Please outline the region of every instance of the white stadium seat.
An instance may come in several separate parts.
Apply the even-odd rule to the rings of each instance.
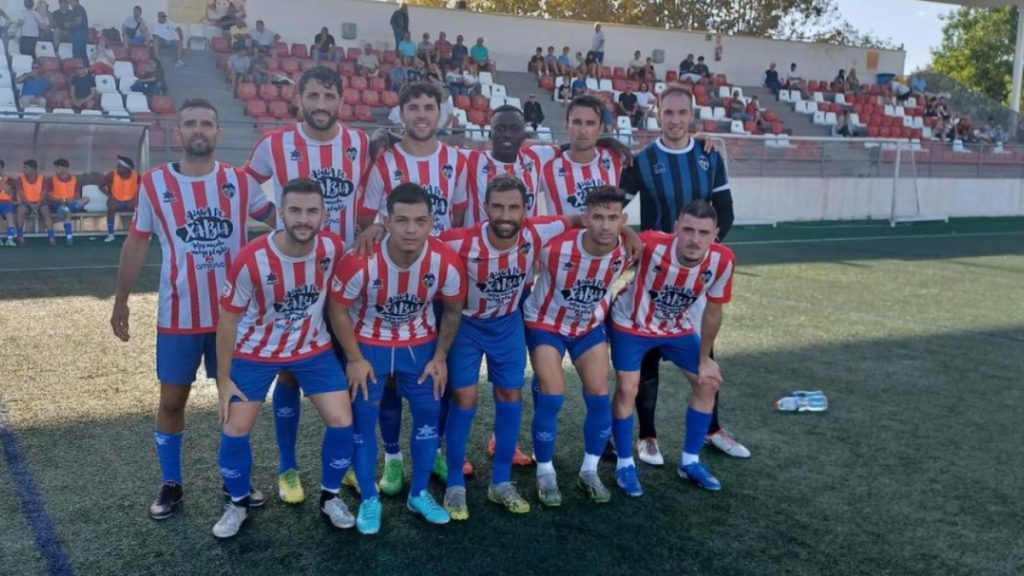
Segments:
[[[714,107],[713,112],[713,119],[719,120],[726,119],[726,112],[724,107]]]
[[[813,101],[817,103],[823,103],[825,102],[824,95],[822,92],[814,92],[812,96]]]
[[[903,127],[908,128],[913,128],[914,126],[914,121],[913,117],[908,116],[904,116],[903,115],[902,120]]]
[[[890,116],[890,117],[895,115],[894,111],[894,107],[892,105],[886,104],[883,109],[883,114],[886,116]]]
[[[701,119],[713,119],[713,110],[711,107],[701,106],[697,108],[699,113],[698,116]]]
[[[660,125],[659,127],[658,121],[656,117],[651,116],[646,118],[646,129],[650,131],[656,131],[660,130]]]
[[[823,125],[826,123],[825,118],[825,113],[821,111],[815,111],[813,115],[813,123],[817,125]]]
[[[31,71],[32,61],[33,61],[32,56],[18,54],[13,56],[11,63],[11,69],[15,77],[20,76],[20,75]]]
[[[13,89],[4,85],[3,87],[0,87],[0,106],[16,106],[16,100]]]
[[[837,93],[834,95],[834,99],[836,104],[844,105],[848,104],[843,93]]]
[[[915,116],[913,119],[913,128],[918,129],[922,129],[925,127],[923,117],[919,116]]]
[[[466,111],[457,107],[452,114],[457,118],[460,125],[464,126],[468,124],[468,117]]]
[[[622,115],[616,117],[616,125],[617,129],[623,129],[627,128],[631,129],[632,127],[631,118],[628,116],[620,116]]]
[[[506,98],[502,96],[492,96],[489,101],[489,106],[491,110],[497,109],[497,108],[506,104]]]
[[[597,79],[588,76],[585,80],[587,90],[595,91],[599,90],[599,83]]]
[[[666,82],[659,81],[654,83],[654,92],[657,96],[658,95],[663,91],[664,91],[667,86]]]
[[[136,92],[132,92],[126,96],[125,107],[129,113],[149,113],[150,111],[146,94]]]
[[[538,126],[537,131],[537,135],[539,140],[546,142],[553,142],[553,135],[550,127],[544,126]]]
[[[0,105],[0,117],[17,117],[19,114],[19,110],[17,106],[9,105]]]
[[[121,94],[126,95],[130,93],[133,85],[137,82],[137,78],[133,77],[126,77],[118,79],[118,90]]]
[[[855,127],[862,127],[866,125],[860,122],[859,114],[855,113],[850,113],[850,123]]]
[[[824,121],[825,125],[834,126],[838,124],[838,120],[837,116],[833,111],[825,113]]]
[[[895,106],[894,109],[894,116],[899,117],[905,117],[906,114],[903,106]]]
[[[66,42],[61,42],[58,47],[58,57],[62,60],[70,59],[73,58],[73,44]]]
[[[56,53],[54,51],[52,42],[46,41],[37,42],[35,49],[35,53],[36,57],[56,57]]]
[[[116,61],[114,64],[114,76],[119,79],[128,76],[135,77],[134,65],[129,61]]]
[[[505,105],[509,106],[513,106],[518,109],[522,111],[522,104],[520,99],[516,97],[505,97]]]
[[[96,89],[98,94],[114,93],[118,92],[116,81],[113,75],[97,75],[95,78]]]
[[[747,134],[745,129],[742,121],[738,120],[732,120],[730,127],[730,132],[734,134]]]
[[[484,85],[480,85],[481,95],[487,98],[491,98],[492,94],[493,85],[489,84]]]
[[[50,112],[53,114],[75,114],[74,110],[70,108],[55,108]]]
[[[612,80],[607,78],[599,80],[599,91],[612,91],[613,87]]]
[[[500,84],[491,84],[491,95],[492,97],[496,96],[507,97],[507,91],[505,86]]]
[[[791,92],[788,90],[780,90],[779,93],[778,98],[780,102],[791,102]]]
[[[41,107],[33,106],[23,108],[23,117],[35,117],[43,115],[47,112],[45,108]]]
[[[102,116],[103,112],[99,110],[85,109],[80,112],[80,116]]]
[[[119,111],[124,111],[124,105],[122,97],[119,93],[108,93],[101,94],[101,107],[104,112]]]
[[[486,84],[494,84],[493,76],[490,72],[484,71],[479,73],[478,80],[481,85]]]

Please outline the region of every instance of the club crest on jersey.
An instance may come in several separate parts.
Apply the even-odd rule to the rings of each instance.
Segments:
[[[536,194],[528,192],[527,195],[527,213],[532,213],[535,204],[536,198]]]
[[[229,281],[227,282],[226,282],[222,291],[222,295],[227,298],[231,294],[233,287],[232,283]]]
[[[683,314],[697,299],[692,290],[688,288],[683,288],[669,285],[664,287],[659,291],[649,290],[648,295],[651,299],[654,305],[656,314],[660,317],[665,318],[676,318]]]
[[[489,175],[491,171],[491,167],[490,164],[486,163],[482,166],[481,171],[481,173],[485,175]]]
[[[289,158],[291,162],[297,162],[301,161],[303,157],[301,152],[297,149],[293,149],[290,153]]]
[[[557,176],[561,177],[565,177],[567,175],[567,171],[566,170],[563,166],[559,166],[557,170]]]
[[[330,267],[331,261],[331,257],[326,257],[318,260],[318,266],[321,271],[322,272],[326,273]]]
[[[664,268],[659,264],[657,264],[653,266],[652,270],[655,274],[659,274],[663,272]]]
[[[454,174],[454,167],[450,164],[445,163],[442,167],[441,170],[447,179],[451,179]]]
[[[351,161],[355,161],[358,155],[358,151],[355,146],[351,146],[345,149],[345,153],[346,157]]]
[[[599,279],[582,278],[577,280],[570,289],[562,290],[562,294],[566,301],[568,308],[577,312],[582,312],[587,313],[592,312],[595,307],[606,295],[607,289],[603,282]]]
[[[706,284],[707,283],[712,279],[713,274],[711,270],[706,270],[702,275],[702,282]]]
[[[565,262],[562,267],[565,270],[572,270],[575,266],[575,265],[571,260]]]
[[[527,160],[523,165],[525,170],[528,171],[533,171],[535,167],[535,163],[531,160]]]
[[[527,254],[533,249],[532,242],[528,241],[525,241],[519,248],[520,253],[525,254]]]
[[[341,292],[343,289],[343,284],[339,278],[335,276],[332,278],[331,289],[334,293]]]
[[[704,171],[709,171],[710,163],[707,156],[700,156],[698,160],[698,164],[700,168]]]
[[[278,277],[275,273],[271,272],[266,275],[265,280],[266,285],[274,285],[280,281]]]
[[[409,322],[418,314],[422,311],[424,304],[415,294],[401,294],[389,297],[383,305],[377,304],[374,305],[376,312],[387,322],[393,324],[405,324]]]
[[[221,193],[228,198],[234,198],[237,192],[237,187],[232,183],[226,183],[221,189]]]
[[[433,288],[436,283],[436,276],[432,273],[428,273],[424,276],[423,281],[424,285],[428,288]]]
[[[617,259],[612,262],[612,268],[614,272],[617,272],[622,268],[623,262],[621,259]]]
[[[601,160],[601,163],[604,168],[604,169],[609,170],[612,168],[612,163],[611,159],[606,157]]]
[[[234,225],[229,219],[225,218],[223,212],[218,208],[207,207],[186,211],[186,224],[176,230],[176,235],[183,241],[187,243],[200,242],[207,243],[227,239],[232,236]]]

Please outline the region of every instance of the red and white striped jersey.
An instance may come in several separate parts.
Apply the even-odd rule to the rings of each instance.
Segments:
[[[158,306],[158,331],[183,334],[215,332],[218,315],[218,292],[226,281],[233,260],[247,241],[246,232],[247,216],[264,219],[273,207],[268,201],[258,183],[242,169],[216,162],[212,172],[202,177],[190,177],[179,174],[171,164],[161,165],[147,172],[142,179],[138,205],[130,227],[131,234],[148,239],[154,232],[160,241],[162,258]]]
[[[559,147],[552,145],[536,145],[519,149],[517,161],[512,163],[499,162],[488,152],[476,150],[463,150],[468,162],[468,173],[467,188],[468,206],[466,214],[465,226],[468,227],[487,219],[484,207],[487,184],[497,175],[507,173],[515,175],[523,181],[527,190],[527,216],[537,216],[539,212],[538,198],[541,188],[541,171],[544,165],[561,153]]]
[[[306,257],[294,258],[281,253],[273,238],[281,231],[263,235],[242,249],[234,263],[220,301],[225,310],[244,314],[238,324],[234,357],[271,362],[283,362],[301,359],[330,349],[331,343],[324,316],[328,289],[343,251],[343,244],[338,236],[323,230],[317,236],[314,249]]]
[[[429,237],[419,258],[408,268],[399,268],[388,255],[386,236],[371,255],[359,257],[353,252],[343,258],[331,288],[331,298],[350,307],[356,338],[363,343],[380,346],[413,346],[436,339],[437,331],[432,303],[437,295],[445,300],[458,301],[465,297],[464,272],[456,254],[437,238]]]
[[[585,334],[604,322],[612,297],[614,284],[625,270],[627,263],[626,250],[621,240],[617,247],[602,257],[596,257],[586,252],[582,245],[585,229],[568,231],[552,240],[542,249],[540,256],[540,274],[533,290],[524,305],[524,320],[528,327],[557,333],[569,337],[575,337]]]
[[[369,139],[365,131],[339,126],[339,134],[332,141],[322,142],[307,137],[300,123],[267,133],[256,145],[246,169],[260,183],[272,178],[274,189],[274,202],[280,206],[280,193],[287,181],[300,177],[311,178],[319,182],[323,190],[327,213],[323,226],[343,239],[346,244],[352,244],[355,238],[356,216],[367,173],[370,166]],[[283,227],[283,222],[278,222],[279,229]]]
[[[487,232],[488,222],[482,222],[470,227],[442,232],[441,239],[457,253],[466,270],[467,288],[467,300],[463,315],[476,318],[493,318],[507,315],[517,310],[524,288],[532,277],[539,253],[550,240],[566,232],[570,226],[564,216],[526,218],[521,229],[517,243],[511,249],[500,251],[494,248],[489,241]]]
[[[547,202],[548,214],[569,215],[583,214],[588,191],[594,188],[607,185],[618,186],[621,170],[621,159],[612,149],[597,147],[594,160],[584,165],[571,160],[568,153],[560,154],[544,166],[542,177],[542,185]]]
[[[403,183],[415,183],[424,187],[433,202],[434,236],[453,227],[452,212],[456,209],[463,209],[466,204],[466,189],[467,167],[466,158],[455,148],[439,141],[437,149],[433,154],[424,157],[414,156],[404,151],[400,143],[382,153],[370,170],[362,205],[361,213],[374,216],[379,212],[387,215],[386,200],[394,188]]]
[[[712,303],[730,302],[735,261],[733,251],[720,244],[712,244],[700,265],[692,267],[683,267],[678,258],[678,240],[674,234],[650,231],[639,234],[645,246],[637,272],[633,279],[616,298],[612,308],[612,322],[621,330],[643,336],[675,336],[692,333],[695,329],[687,311],[703,294]]]

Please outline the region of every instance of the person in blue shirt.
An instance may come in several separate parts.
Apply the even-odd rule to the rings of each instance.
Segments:
[[[398,52],[399,56],[409,58],[416,58],[417,54],[417,48],[416,43],[412,42],[410,33],[406,32],[403,37],[403,39],[398,46]]]
[[[494,71],[494,63],[489,58],[489,51],[485,45],[483,37],[479,37],[475,45],[470,50],[470,55],[482,71]]]
[[[19,105],[23,108],[30,106],[36,106],[45,108],[47,103],[46,97],[52,86],[52,81],[42,73],[40,64],[36,62],[32,64],[30,73],[21,74],[15,81],[22,84],[19,100]]]
[[[575,98],[575,97],[584,93],[587,89],[585,78],[583,71],[578,71],[576,79],[572,83],[570,87],[571,93],[571,97]]]

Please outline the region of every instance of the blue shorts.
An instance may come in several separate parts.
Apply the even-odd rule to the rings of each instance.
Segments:
[[[695,374],[699,372],[701,341],[700,336],[695,333],[680,336],[652,337],[641,336],[624,331],[612,325],[610,329],[611,356],[614,369],[620,372],[629,372],[640,371],[643,357],[652,349],[659,349],[663,358],[671,362],[682,369]]]
[[[545,330],[526,327],[525,331],[527,344],[530,351],[542,345],[553,346],[562,357],[567,350],[573,363],[593,347],[608,341],[605,325],[601,324],[584,334],[573,338]]]
[[[308,396],[348,390],[348,383],[340,363],[331,350],[298,360],[286,362],[272,362],[238,358],[232,359],[231,378],[249,401],[265,401],[269,389],[279,372],[285,371],[291,374],[298,381],[300,389]],[[241,401],[236,396],[231,401]]]
[[[463,317],[459,329],[448,356],[449,386],[454,389],[461,389],[478,384],[482,358],[486,355],[488,379],[495,387],[506,389],[521,389],[524,384],[526,364],[526,351],[524,327],[521,314],[517,311],[503,317],[483,319]]]
[[[116,212],[130,212],[135,210],[134,201],[120,201],[114,200],[113,205],[113,210]]]
[[[427,364],[433,357],[436,347],[436,340],[414,346],[401,346],[391,347],[359,343],[360,349],[365,359],[370,362],[376,377],[376,383],[368,382],[369,402],[380,402],[385,384],[393,375],[396,379],[399,395],[409,400],[433,401],[433,378],[428,378],[421,384],[418,380]],[[363,401],[362,393],[358,393],[354,401],[358,402]]]
[[[73,202],[61,203],[49,203],[49,208],[52,213],[57,214],[62,206],[66,206],[70,213],[80,213],[85,211],[84,207],[80,203],[72,201]]]
[[[15,208],[13,204],[9,202],[0,202],[0,217],[5,217],[14,213]]]
[[[207,378],[215,379],[217,370],[216,351],[216,332],[193,334],[176,334],[157,332],[156,366],[158,380],[164,384],[188,386],[194,383],[200,364],[204,362]]]

